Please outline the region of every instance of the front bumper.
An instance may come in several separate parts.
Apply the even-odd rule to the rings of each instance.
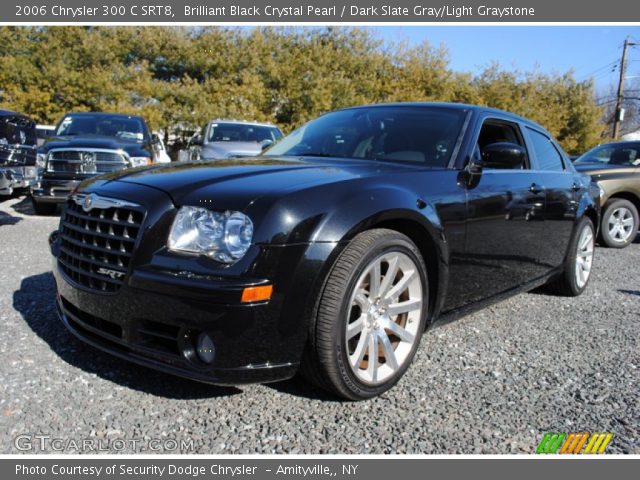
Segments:
[[[18,167],[0,167],[0,195],[11,195],[15,189],[29,188],[30,187],[37,184],[38,179],[37,166],[20,166]]]
[[[313,305],[314,287],[322,262],[309,262],[309,257],[316,259],[326,256],[333,246],[326,244],[314,244],[268,247],[258,257],[268,259],[269,267],[259,270],[266,274],[262,278],[208,277],[163,272],[141,265],[133,268],[117,292],[109,293],[96,292],[77,284],[62,271],[57,260],[58,239],[52,235],[53,272],[57,288],[57,312],[64,325],[79,339],[102,350],[130,361],[168,373],[207,383],[220,384],[262,383],[290,378],[297,372],[307,337],[309,307]],[[200,332],[207,333],[214,342],[215,357],[212,365],[204,365],[193,353],[193,343]],[[268,283],[275,285],[271,301],[242,304],[240,300],[243,288]]]
[[[76,337],[104,351],[145,366],[202,382],[218,384],[233,384],[276,381],[292,377],[299,368],[299,354],[290,348],[294,342],[287,341],[288,333],[281,330],[279,323],[282,302],[277,299],[255,304],[241,304],[239,300],[243,288],[263,281],[222,281],[198,285],[187,279],[172,279],[162,275],[145,272],[134,272],[117,293],[108,295],[90,292],[74,283],[59,268],[55,257],[53,268],[57,289],[56,303],[58,314],[63,323]],[[195,340],[200,332],[205,332],[212,338],[215,348],[215,359],[212,365],[205,365],[193,354]]]
[[[53,234],[50,239],[59,316],[67,328],[80,339],[96,347],[130,361],[183,377],[214,384],[262,383],[290,378],[297,372],[309,331],[309,319],[328,264],[327,258],[339,251],[333,243],[325,242],[284,245],[253,245],[242,260],[224,269],[208,258],[176,255],[166,250],[166,237],[177,211],[169,196],[160,190],[139,186],[133,189],[125,182],[109,182],[105,187],[95,186],[93,191],[99,195],[130,201],[143,207],[147,212],[125,276],[117,289],[109,292],[96,290],[75,282],[60,266],[60,238]],[[197,360],[188,349],[200,332],[208,334],[214,345],[214,361],[208,366]],[[241,303],[243,288],[265,284],[273,285],[273,298],[266,302]],[[60,222],[65,224],[66,209]]]
[[[76,189],[82,180],[59,180],[43,178],[38,185],[31,188],[31,195],[35,202],[63,204],[65,202],[69,194]]]

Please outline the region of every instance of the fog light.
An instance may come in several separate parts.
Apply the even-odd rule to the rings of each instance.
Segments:
[[[198,336],[197,345],[197,354],[200,360],[207,364],[211,364],[213,362],[215,354],[215,350],[213,340],[206,333],[202,333]]]

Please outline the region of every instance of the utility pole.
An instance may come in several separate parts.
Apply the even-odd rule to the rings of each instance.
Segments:
[[[623,102],[624,83],[626,70],[627,52],[628,47],[638,45],[629,41],[628,37],[624,42],[622,55],[620,65],[620,71],[618,88],[617,93],[615,113],[613,129],[613,138],[617,139],[619,135],[623,114],[623,110],[622,106]]]

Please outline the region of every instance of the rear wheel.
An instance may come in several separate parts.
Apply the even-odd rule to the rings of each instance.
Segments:
[[[638,230],[639,221],[638,218],[638,212],[634,204],[625,199],[611,199],[605,206],[602,218],[601,235],[601,239],[606,246],[613,248],[624,248],[634,241]]]
[[[593,258],[595,245],[594,230],[593,224],[589,218],[583,217],[579,222],[572,240],[565,263],[563,274],[548,285],[549,289],[554,293],[565,296],[578,296],[584,291],[590,278],[593,262]]]
[[[343,252],[330,272],[320,299],[315,320],[315,325],[303,363],[303,373],[318,386],[351,400],[360,400],[378,395],[391,388],[403,375],[412,361],[425,327],[427,307],[427,280],[425,264],[417,248],[409,238],[395,231],[376,229],[359,234]]]

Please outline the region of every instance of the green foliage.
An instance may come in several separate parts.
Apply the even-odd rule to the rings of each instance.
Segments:
[[[352,105],[393,101],[449,101],[482,104],[511,111],[538,121],[555,135],[568,152],[581,152],[597,143],[602,132],[601,111],[595,104],[593,84],[586,82],[577,82],[571,73],[557,75],[511,72],[493,64],[475,74],[454,72],[449,68],[448,53],[444,47],[435,48],[427,43],[414,47],[398,44],[385,46],[367,29],[330,27],[321,29],[283,28],[259,28],[248,30],[212,27],[200,28],[170,27],[66,27],[0,27],[0,106],[27,113],[42,123],[54,123],[65,113],[71,111],[113,111],[144,114],[153,129],[196,128],[212,118],[239,118],[275,122],[288,131],[327,111]]]

